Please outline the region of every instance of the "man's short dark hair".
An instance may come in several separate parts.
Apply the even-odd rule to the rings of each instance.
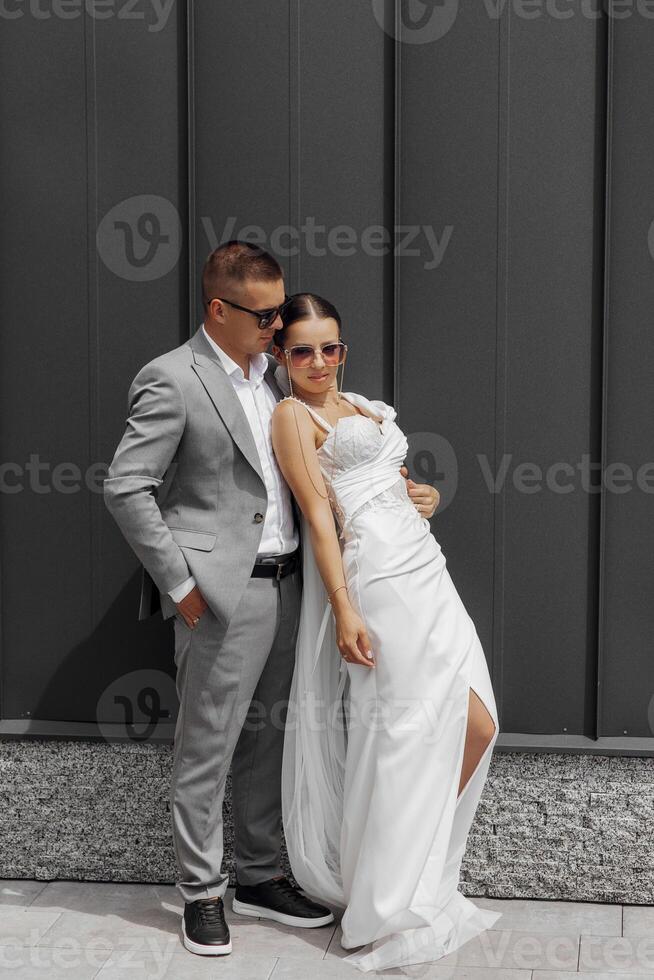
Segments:
[[[248,280],[271,282],[275,282],[283,278],[283,270],[275,258],[261,247],[251,243],[234,239],[221,244],[207,257],[202,274],[202,290],[203,302],[206,307],[213,298],[228,293],[231,285],[240,284]]]

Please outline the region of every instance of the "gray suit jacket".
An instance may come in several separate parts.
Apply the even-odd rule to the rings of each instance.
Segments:
[[[259,549],[267,503],[267,493],[256,446],[248,421],[235,390],[217,355],[199,328],[186,343],[149,361],[138,373],[129,388],[127,426],[104,481],[104,500],[143,567],[139,619],[145,619],[160,607],[165,620],[177,611],[168,592],[192,574],[211,611],[227,625],[241,598]],[[269,367],[264,377],[278,400],[284,397],[272,374],[278,363],[268,354]],[[298,507],[292,498],[297,527],[301,526]]]

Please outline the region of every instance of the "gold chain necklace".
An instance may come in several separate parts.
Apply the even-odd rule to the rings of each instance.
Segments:
[[[296,413],[293,409],[299,441],[305,467],[314,488],[322,499],[329,499],[329,488],[333,480],[333,475],[335,466],[337,435],[337,424],[332,425],[332,429],[334,433],[334,445],[332,449],[332,463],[327,494],[323,494],[314,482],[305,457],[303,445]],[[294,395],[290,373],[287,365],[288,380],[291,393],[291,398],[300,402],[309,408],[314,408],[310,404]],[[337,379],[337,386],[338,402],[341,402],[342,392],[342,380],[344,372],[344,361],[343,364],[343,370],[341,373],[341,387],[339,388]]]
[[[297,418],[297,413],[293,407],[293,412],[295,420],[298,437],[305,467],[314,488],[322,499],[329,499],[329,489],[333,482],[333,476],[336,456],[337,428],[338,420],[332,427],[334,434],[334,444],[332,448],[332,466],[326,495],[324,494],[316,487],[307,464],[305,456]],[[338,591],[345,589],[347,593],[347,584],[344,583],[327,594],[327,599],[330,605],[333,605],[332,596]],[[288,371],[288,377],[291,394],[291,398],[305,404],[306,407],[312,408],[308,403],[298,398],[293,394],[292,383],[290,376],[290,371]],[[341,376],[341,387],[337,386],[338,402],[341,402],[342,384],[342,380],[344,372],[344,361]],[[336,501],[332,502],[330,499],[330,504],[333,508],[337,507]],[[318,463],[320,468],[320,461],[318,456]],[[329,437],[329,432],[327,436],[323,442]]]

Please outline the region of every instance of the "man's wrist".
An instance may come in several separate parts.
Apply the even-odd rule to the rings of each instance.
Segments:
[[[186,580],[179,584],[173,589],[169,591],[169,595],[176,605],[180,602],[192,591],[196,584],[196,582],[193,576],[189,576]]]

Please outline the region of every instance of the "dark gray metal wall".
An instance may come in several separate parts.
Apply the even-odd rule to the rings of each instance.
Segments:
[[[601,631],[598,715],[601,732],[632,735],[651,734],[654,728],[654,616],[651,585],[654,580],[654,420],[652,382],[654,367],[654,171],[652,164],[654,125],[650,94],[654,85],[654,23],[630,19],[613,25],[608,46],[608,94],[609,98],[605,323],[604,349],[603,435],[604,459],[616,463],[616,492],[604,494],[600,542]]]
[[[621,494],[581,486],[581,463],[647,463],[654,433],[650,394],[654,190],[650,164],[654,135],[647,102],[654,46],[654,22],[637,13],[621,21],[584,14],[588,5],[570,4],[571,18],[523,17],[511,3],[496,17],[490,4],[449,2],[431,14],[456,14],[440,38],[415,44],[415,11],[403,2],[207,2],[176,6],[164,27],[129,20],[15,20],[2,25],[3,88],[1,99],[3,238],[0,429],[1,459],[22,461],[38,451],[52,461],[109,462],[124,426],[128,383],[145,360],[183,341],[200,323],[198,276],[205,256],[221,239],[248,234],[279,255],[291,290],[315,290],[338,304],[350,350],[343,385],[393,402],[409,439],[412,476],[438,484],[444,503],[432,522],[455,583],[479,631],[491,667],[502,727],[516,744],[650,752],[652,691],[651,494],[636,487]],[[2,719],[93,721],[99,695],[113,679],[142,665],[172,673],[172,635],[159,619],[137,624],[138,565],[95,493],[39,495],[28,491],[0,496],[0,555],[2,563]],[[168,234],[170,213],[153,195],[170,203],[182,226],[177,259],[149,278],[118,249],[96,244],[96,230],[111,209],[138,232],[138,214],[153,215]],[[369,243],[381,227],[392,237],[386,250]],[[496,493],[488,485],[505,465],[505,480]],[[44,70],[26,75],[22,66],[39,60]],[[126,199],[150,196],[130,211]],[[101,722],[115,720],[103,701]]]
[[[128,384],[143,362],[186,339],[188,298],[183,256],[171,273],[153,281],[134,281],[140,271],[126,261],[111,272],[96,248],[96,231],[106,212],[135,195],[159,195],[181,208],[186,221],[186,104],[185,33],[183,11],[177,9],[162,32],[149,31],[145,23],[117,18],[106,20],[21,17],[0,23],[0,132],[2,271],[0,286],[0,454],[3,463],[24,468],[33,453],[44,467],[39,479],[46,491],[36,492],[26,475],[5,475],[5,484],[19,485],[19,491],[0,494],[2,719],[36,719],[95,722],[97,703],[110,681],[139,667],[168,666],[171,636],[159,617],[144,624],[136,622],[140,578],[135,560],[103,505],[99,464],[108,465],[126,423]],[[66,492],[57,489],[55,466],[73,465]]]
[[[595,174],[601,163],[604,96],[599,65],[603,55],[603,26],[580,17],[575,20],[490,19],[484,4],[469,5],[457,25],[433,45],[402,46],[402,215],[410,221],[452,226],[450,244],[440,268],[428,277],[417,260],[402,268],[400,292],[400,406],[405,426],[438,432],[451,443],[458,466],[458,489],[450,507],[434,526],[486,644],[501,705],[501,726],[506,732],[594,734],[597,631],[597,501],[578,486],[565,495],[546,488],[544,473],[560,460],[574,465],[586,451],[598,459],[601,314],[596,236],[601,236],[602,188]],[[507,467],[503,493],[490,492],[489,475],[501,473],[505,456]],[[525,464],[534,474],[527,490],[513,482]]]

